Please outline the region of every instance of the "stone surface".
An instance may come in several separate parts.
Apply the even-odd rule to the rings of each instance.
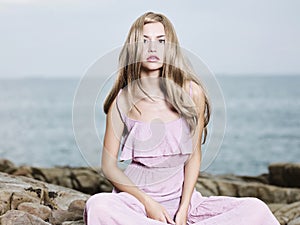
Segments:
[[[0,216],[0,224],[7,225],[25,225],[29,224],[40,225],[52,225],[49,223],[44,221],[40,218],[36,216],[29,214],[29,213],[17,210],[8,210],[4,215]]]
[[[62,223],[62,225],[84,225],[84,224],[83,220],[79,221],[67,221]]]
[[[9,175],[4,173],[0,173],[0,190],[1,188],[0,196],[1,224],[18,224],[18,222],[22,217],[29,221],[36,221],[32,224],[61,224],[65,221],[71,221],[82,220],[83,211],[85,203],[89,196],[80,192],[67,188],[39,181],[26,177]],[[8,223],[9,220],[16,221],[15,223]],[[19,224],[31,224],[23,222]]]
[[[296,218],[289,222],[287,225],[300,225],[300,217]]]
[[[96,171],[90,168],[80,167],[76,168],[66,167],[42,168],[33,167],[25,166],[16,167],[13,163],[7,160],[0,160],[0,172],[4,172],[13,175],[20,176],[24,176],[38,180],[48,183],[55,184],[61,186],[67,187],[84,193],[93,194],[101,192],[107,192],[111,190],[111,186],[109,182],[105,179],[103,177],[99,171]]]
[[[223,178],[211,176],[209,177],[199,177],[196,186],[197,190],[198,190],[205,196],[219,195],[241,197],[248,197],[246,196],[256,197],[262,200],[267,203],[283,203],[287,204],[295,202],[300,200],[300,189],[296,188],[284,188],[266,184],[255,182],[246,182],[239,180],[228,180]]]
[[[6,159],[0,159],[0,172],[12,173],[15,169],[16,168],[14,164],[10,161]]]
[[[36,216],[42,219],[43,220],[48,220],[50,215],[51,215],[51,208],[47,206],[42,205],[38,203],[24,202],[23,202],[19,204],[17,208],[18,210],[23,211]]]
[[[294,220],[299,217],[300,217],[300,202],[293,202],[295,203],[288,204],[283,206],[279,208],[273,212],[276,217],[281,224],[289,224]]]
[[[274,185],[286,187],[296,187],[300,188],[300,163],[275,163],[277,164],[273,164],[269,165],[269,182]]]

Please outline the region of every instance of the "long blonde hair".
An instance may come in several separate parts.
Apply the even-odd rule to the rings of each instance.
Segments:
[[[105,100],[103,108],[106,115],[112,103],[121,89],[128,86],[129,87],[132,82],[137,81],[139,84],[141,68],[141,64],[140,56],[143,48],[137,43],[142,43],[143,39],[143,28],[145,24],[160,22],[164,27],[166,36],[165,36],[167,43],[164,51],[169,53],[164,55],[164,62],[161,70],[160,77],[164,78],[163,89],[165,96],[168,101],[175,109],[187,122],[192,133],[194,132],[198,122],[198,117],[196,109],[192,105],[190,98],[188,98],[177,88],[174,86],[179,86],[182,88],[187,81],[193,81],[201,87],[205,96],[204,130],[204,138],[201,144],[205,144],[207,133],[207,127],[210,117],[210,106],[206,92],[199,79],[195,76],[192,68],[183,56],[174,27],[167,17],[161,14],[151,12],[147,12],[138,18],[131,27],[128,35],[119,57],[119,71],[118,76],[111,90]]]

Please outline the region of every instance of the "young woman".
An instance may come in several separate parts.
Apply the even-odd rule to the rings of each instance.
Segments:
[[[175,31],[171,23],[164,15],[150,12],[144,14],[135,21],[131,28],[125,44],[120,54],[120,70],[117,79],[104,104],[104,110],[107,115],[102,157],[102,172],[114,186],[113,193],[102,193],[94,195],[87,201],[85,211],[85,223],[89,225],[152,225],[173,224],[179,225],[194,224],[198,225],[207,224],[238,225],[275,225],[279,224],[265,203],[255,198],[211,197],[203,197],[195,188],[201,161],[201,144],[205,142],[207,125],[209,121],[210,109],[207,93],[181,53]],[[120,152],[120,160],[132,160],[124,171],[118,167],[119,148]]]

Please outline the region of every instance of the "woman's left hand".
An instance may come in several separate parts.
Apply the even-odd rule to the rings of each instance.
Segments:
[[[176,214],[175,219],[175,221],[176,225],[186,225],[187,223],[187,210],[181,209],[179,209]]]

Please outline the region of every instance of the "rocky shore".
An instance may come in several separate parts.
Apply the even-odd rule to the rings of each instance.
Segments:
[[[27,166],[16,166],[10,161],[0,158],[0,225],[7,225],[25,224],[44,225],[48,224],[59,225],[83,225],[83,212],[85,203],[90,195],[101,192],[110,192],[112,188],[110,184],[100,173],[89,168],[53,167],[55,168],[39,168]],[[229,175],[215,176],[207,174],[200,174],[196,187],[204,196],[219,195],[242,197],[256,197],[266,202],[274,214],[282,225],[300,225],[300,164],[273,164],[269,166],[269,173],[254,177]]]

